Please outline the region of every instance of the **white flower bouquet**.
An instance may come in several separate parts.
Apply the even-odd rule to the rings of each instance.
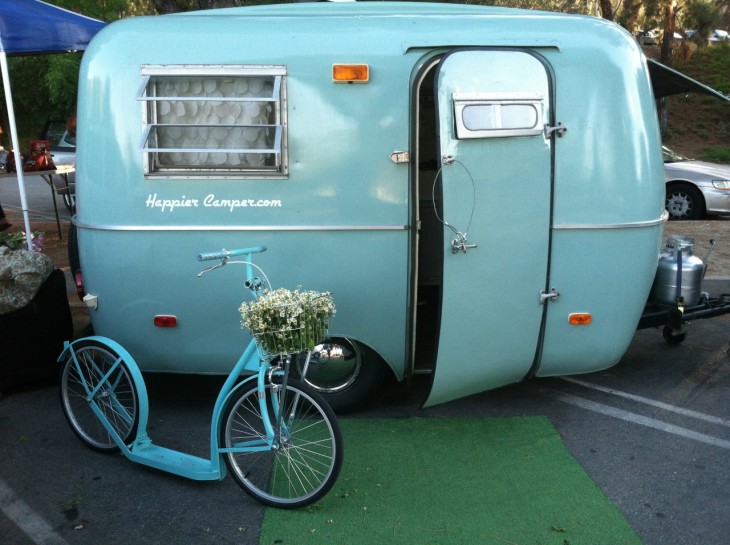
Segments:
[[[242,327],[251,331],[261,349],[270,354],[293,353],[312,349],[324,340],[329,320],[336,312],[334,302],[329,292],[302,291],[299,287],[293,291],[283,288],[262,293],[255,301],[241,303],[240,310],[242,318]]]

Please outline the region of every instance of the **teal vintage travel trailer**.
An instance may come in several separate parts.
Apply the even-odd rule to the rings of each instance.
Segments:
[[[244,292],[233,282],[199,279],[198,252],[264,245],[269,249],[257,259],[275,286],[332,291],[337,305],[328,340],[315,355],[306,378],[340,407],[362,400],[386,369],[402,380],[423,368],[433,377],[429,405],[533,377],[591,372],[616,364],[632,339],[654,280],[665,217],[661,144],[649,68],[637,42],[619,26],[598,18],[451,4],[371,2],[272,5],[128,19],[111,24],[97,35],[83,57],[78,107],[77,210],[75,220],[83,281],[94,331],[125,346],[144,371],[224,374],[247,338],[236,311]]]

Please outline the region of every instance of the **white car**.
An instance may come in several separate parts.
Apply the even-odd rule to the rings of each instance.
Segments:
[[[638,30],[636,35],[638,42],[642,45],[657,45],[661,32],[655,29],[653,30]]]
[[[673,151],[663,146],[666,194],[666,207],[671,220],[696,220],[708,215],[730,214],[730,165],[724,165],[688,159]]]
[[[716,29],[712,34],[709,39],[711,44],[721,42],[725,42],[730,41],[730,37],[727,31]]]
[[[730,41],[730,36],[728,32],[724,30],[720,29],[715,29],[708,37],[707,45],[715,45],[722,42]],[[691,38],[697,34],[697,30],[687,30],[685,34],[687,38]]]

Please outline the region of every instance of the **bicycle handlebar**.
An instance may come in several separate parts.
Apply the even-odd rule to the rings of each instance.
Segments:
[[[256,246],[258,247],[253,247],[231,250],[225,250],[211,252],[201,253],[197,256],[198,261],[206,261],[215,260],[244,255],[248,255],[256,253],[262,253],[267,250],[266,246]]]

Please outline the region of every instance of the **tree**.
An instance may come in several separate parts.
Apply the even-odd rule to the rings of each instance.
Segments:
[[[614,20],[614,10],[610,0],[599,0],[600,12],[603,18],[612,21]]]
[[[697,30],[696,38],[703,45],[707,45],[707,36],[717,27],[724,11],[730,20],[730,0],[440,0],[456,3],[477,4],[595,15],[618,22],[632,34],[639,28],[660,28],[664,29],[661,51],[661,62],[671,66],[673,37],[678,23]],[[16,107],[22,114],[20,123],[23,134],[35,136],[48,117],[62,118],[71,114],[75,106],[76,92],[81,54],[61,54],[57,55],[10,59],[12,78],[24,92],[16,94]],[[298,0],[45,0],[61,7],[108,22],[131,16],[164,14],[184,11],[278,3],[296,2]]]
[[[140,9],[146,13],[162,14],[175,13],[196,10],[203,10],[217,8],[237,7],[255,5],[281,3],[290,3],[295,0],[260,0],[129,0],[130,9],[134,10],[135,14],[139,14]]]
[[[81,53],[56,54],[13,57],[8,59],[9,68],[14,90],[13,96],[19,133],[24,139],[37,137],[47,121],[52,118],[65,119],[73,113],[75,108]],[[60,7],[98,19],[109,22],[125,16],[128,5],[127,0],[51,0],[48,2]],[[4,105],[4,95],[0,91],[0,103]],[[0,119],[4,119],[7,115],[3,108]]]
[[[677,15],[683,9],[673,0],[669,0],[662,6],[663,12],[663,31],[662,35],[660,59],[662,63],[668,66],[672,66],[673,62],[672,55]]]
[[[703,47],[707,45],[709,37],[712,32],[718,25],[721,19],[721,7],[707,0],[690,0],[687,5],[687,12],[686,21],[695,32],[691,38],[698,46]]]
[[[642,10],[643,5],[640,0],[623,0],[623,8],[615,20],[622,26],[628,30],[633,36],[638,28],[638,24],[639,16]]]

